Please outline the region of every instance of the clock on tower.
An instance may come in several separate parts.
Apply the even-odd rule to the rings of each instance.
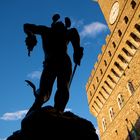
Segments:
[[[115,22],[118,16],[119,12],[119,3],[120,2],[116,1],[111,8],[109,16],[109,23],[112,24]]]

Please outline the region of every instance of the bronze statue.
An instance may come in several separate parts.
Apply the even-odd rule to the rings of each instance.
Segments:
[[[57,78],[57,90],[55,94],[54,104],[54,108],[58,111],[63,112],[67,103],[69,99],[69,86],[70,80],[72,73],[72,64],[70,58],[67,53],[67,47],[70,41],[72,44],[74,52],[73,55],[73,59],[75,64],[80,66],[81,59],[83,56],[83,47],[80,46],[80,38],[78,32],[75,28],[70,28],[71,24],[70,18],[66,17],[65,20],[65,24],[61,21],[59,21],[60,17],[59,14],[55,14],[52,18],[53,22],[52,21],[51,27],[43,26],[44,25],[27,24],[29,23],[24,24],[24,31],[27,35],[26,40],[25,40],[28,50],[28,54],[30,57],[30,52],[32,51],[34,47],[37,43],[37,40],[35,35],[40,35],[42,39],[42,44],[44,52],[43,70],[42,73],[40,81],[39,89],[39,93],[34,95],[37,95],[35,101],[27,114],[31,111],[34,110],[41,108],[43,104],[43,103],[48,101],[51,95],[52,90],[55,79]]]

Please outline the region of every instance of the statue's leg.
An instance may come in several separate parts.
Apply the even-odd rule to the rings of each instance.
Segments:
[[[27,113],[26,116],[28,115],[33,111],[40,109],[43,104],[43,97],[39,96],[41,97],[37,96],[39,97],[35,99],[35,101]]]
[[[41,76],[39,90],[39,94],[44,97],[44,102],[47,102],[50,98],[54,82],[56,78],[56,75],[54,65],[52,62],[51,64],[46,66],[46,68],[45,66]]]
[[[44,103],[45,101],[46,103],[49,99],[52,91],[52,87],[55,79],[56,77],[55,71],[54,73],[53,70],[50,65],[50,67],[49,67],[45,67],[42,73],[40,81],[39,92],[37,98],[36,97],[35,101],[29,110],[27,114],[27,115],[32,111],[40,109]]]
[[[54,108],[59,111],[63,112],[66,106],[69,99],[69,84],[72,72],[72,68],[70,59],[68,57],[68,61],[66,58],[67,61],[61,64],[59,70],[57,77],[57,89],[54,100]]]

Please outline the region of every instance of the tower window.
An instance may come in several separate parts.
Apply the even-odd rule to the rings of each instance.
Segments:
[[[109,56],[111,57],[112,55],[110,51],[108,51]]]
[[[132,9],[134,9],[136,5],[136,2],[133,0],[131,2]]]
[[[140,38],[138,37],[133,33],[130,34],[133,39],[138,43],[140,44]]]
[[[128,17],[126,15],[124,18],[125,23],[127,24],[128,22]]]
[[[121,38],[122,33],[121,30],[118,30],[118,34]]]
[[[140,102],[139,101],[137,102],[138,106],[140,106]]]
[[[127,118],[125,120],[127,124],[129,122]]]
[[[140,33],[140,25],[136,24],[135,27]]]
[[[97,76],[96,79],[98,83],[99,81],[98,77]]]
[[[128,81],[127,86],[128,90],[130,94],[134,94],[135,91],[132,81]]]
[[[96,101],[93,102],[97,105],[97,106],[100,110],[100,106],[98,105]]]
[[[115,132],[118,136],[118,131],[116,130],[115,131]]]
[[[123,94],[119,94],[117,100],[120,110],[123,106],[124,104],[124,99],[122,95]]]
[[[128,56],[133,56],[124,48],[121,50]]]
[[[101,104],[103,104],[100,98],[97,96],[96,98],[98,99]]]
[[[99,92],[99,93],[103,98],[105,101],[106,99],[100,91]]]
[[[109,113],[110,116],[111,122],[115,114],[114,109],[111,107],[110,106]]]
[[[93,87],[95,91],[95,85],[93,83]]]
[[[107,124],[106,120],[107,119],[103,118],[102,121],[103,132],[106,130]]]
[[[136,41],[140,39],[133,33],[130,34],[130,36]]]
[[[105,66],[107,66],[107,62],[108,61],[104,60]]]
[[[113,69],[111,69],[111,70],[116,77],[120,77],[119,76],[115,70]]]
[[[111,90],[112,88],[108,82],[106,80],[105,83]]]
[[[96,112],[97,113],[98,113],[97,109],[92,105],[92,107]]]
[[[114,49],[116,46],[115,42],[112,42]]]
[[[114,63],[117,68],[121,71],[123,71],[123,68],[118,64],[120,63],[116,62]]]
[[[103,87],[105,86],[102,86],[102,89],[109,95],[108,91]]]
[[[108,78],[114,83],[116,83],[113,78],[109,75],[108,74]]]
[[[123,63],[127,63],[127,62],[122,55],[119,54],[118,57]]]
[[[131,42],[127,40],[126,43],[131,49],[135,49],[136,51],[136,48]]]
[[[101,68],[100,70],[101,76],[103,73],[102,69]]]
[[[92,92],[90,90],[90,96],[92,96]]]

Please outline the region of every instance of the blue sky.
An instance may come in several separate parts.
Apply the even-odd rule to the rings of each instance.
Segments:
[[[81,39],[81,44],[84,48],[84,55],[80,67],[78,66],[70,88],[70,98],[66,107],[66,109],[71,111],[76,114],[84,118],[90,120],[96,128],[97,126],[96,118],[89,112],[88,104],[85,87],[95,62],[97,61],[97,56],[101,51],[101,47],[105,42],[105,38],[109,31],[97,1],[87,0],[21,0],[0,0],[0,18],[1,16],[0,25],[0,63],[1,67],[0,72],[0,134],[0,140],[3,140],[20,128],[22,119],[27,111],[33,103],[34,99],[31,88],[25,83],[25,79],[32,80],[38,88],[40,75],[42,70],[43,52],[41,48],[41,37],[37,35],[38,43],[31,54],[31,57],[28,57],[26,48],[25,43],[25,34],[23,31],[23,23],[33,23],[39,25],[43,25],[50,26],[51,22],[52,22],[51,18],[53,14],[60,13],[62,21],[67,16],[71,18],[72,23],[72,27],[76,27],[80,35]],[[44,105],[53,105],[54,94],[56,89],[54,84],[53,92],[50,100]],[[68,52],[73,62],[73,50],[70,44],[68,47]]]

